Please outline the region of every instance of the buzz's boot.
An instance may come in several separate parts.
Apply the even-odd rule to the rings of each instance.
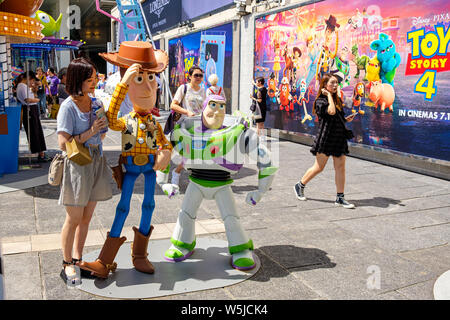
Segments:
[[[80,264],[80,268],[90,271],[95,276],[106,279],[108,276],[110,271],[115,272],[117,265],[114,260],[121,245],[126,241],[126,237],[120,237],[114,238],[110,237],[108,231],[107,238],[99,255],[95,262],[88,262],[82,261]]]
[[[193,218],[185,211],[181,209],[171,240],[171,245],[169,249],[165,252],[164,257],[165,260],[175,262],[179,262],[185,260],[193,254],[196,245],[195,230],[195,213]]]
[[[135,234],[133,243],[131,244],[132,254],[132,261],[134,266],[136,270],[144,273],[153,274],[154,272],[154,268],[150,261],[147,258],[148,254],[147,249],[150,236],[154,228],[152,225],[150,228],[149,234],[146,236],[139,232],[139,229],[133,226],[133,230]]]

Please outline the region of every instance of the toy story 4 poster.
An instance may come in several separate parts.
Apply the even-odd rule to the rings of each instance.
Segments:
[[[224,88],[224,91],[227,98],[227,105],[231,106],[231,85],[232,63],[232,23],[193,33],[182,37],[169,39],[169,67],[170,87],[172,92],[175,93],[177,88],[181,85],[187,82],[188,71],[194,65],[199,66],[204,72],[204,76],[202,85],[205,89],[209,87],[208,78],[211,74],[217,74],[219,81],[217,85]]]
[[[353,122],[348,124],[355,134],[353,142],[436,159],[450,160],[450,54],[447,49],[450,39],[450,2],[443,0],[403,1],[327,0],[256,18],[255,24],[255,77],[264,76],[268,90],[268,111],[265,126],[313,136],[316,132],[317,118],[312,114],[313,103],[316,97],[321,75],[325,73],[335,74],[339,79],[345,101],[346,113],[358,112]]]

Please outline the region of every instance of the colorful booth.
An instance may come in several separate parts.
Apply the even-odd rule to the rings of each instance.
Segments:
[[[19,43],[11,44],[12,52],[12,65],[20,68],[25,65],[25,62],[28,62],[30,68],[34,71],[37,67],[41,67],[45,70],[47,70],[49,66],[55,66],[59,71],[58,61],[56,58],[56,51],[70,50],[74,59],[76,57],[75,52],[85,43],[79,41],[67,39],[59,39],[52,37],[44,37],[41,42],[33,43]]]
[[[29,17],[35,13],[42,4],[42,0],[34,1],[3,1],[0,6],[0,69],[1,73],[0,82],[0,144],[2,148],[0,155],[0,176],[6,173],[16,173],[18,170],[18,154],[20,123],[20,115],[21,107],[13,100],[12,87],[11,44],[28,42],[29,43],[40,42],[44,36],[41,32],[43,26],[38,20]]]

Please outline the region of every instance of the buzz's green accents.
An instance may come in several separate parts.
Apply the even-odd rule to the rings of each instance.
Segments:
[[[165,256],[168,258],[175,259],[182,258],[184,256],[181,251],[174,249],[169,249],[165,252]]]
[[[176,124],[174,127],[174,129],[180,129],[181,128],[180,124]]]
[[[218,157],[222,157],[232,150],[235,147],[240,136],[245,129],[244,124],[239,124],[226,128],[214,131],[213,133],[203,133],[192,132],[192,127],[186,129],[181,127],[175,127],[171,139],[173,141],[177,141],[175,148],[178,153],[185,158],[193,160],[195,159],[210,160]]]
[[[248,268],[254,266],[255,264],[254,260],[249,258],[240,258],[233,262],[233,263],[236,267],[243,268]]]
[[[230,184],[234,181],[231,179],[224,181],[212,181],[195,178],[191,176],[189,176],[189,179],[193,182],[201,186],[209,188],[213,188],[222,186]]]
[[[229,246],[229,250],[230,254],[232,254],[236,253],[241,252],[247,249],[252,250],[254,249],[253,243],[251,239],[248,242],[243,244],[230,247]]]
[[[182,241],[177,240],[173,238],[171,238],[171,243],[174,244],[174,245],[188,250],[191,251],[195,248],[196,243],[196,239],[194,239],[194,240],[191,244],[182,242]]]
[[[171,168],[170,164],[170,162],[167,167],[165,167],[167,168],[161,171],[162,172],[165,174],[168,174],[170,171],[170,166]]]
[[[278,169],[278,167],[268,167],[259,171],[259,173],[258,178],[261,179],[265,178],[265,177],[273,175]]]
[[[188,131],[188,132],[193,135],[195,134],[195,128],[196,127],[192,126],[186,130]]]

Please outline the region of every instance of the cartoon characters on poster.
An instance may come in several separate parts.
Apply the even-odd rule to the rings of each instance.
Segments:
[[[307,90],[306,81],[305,79],[301,79],[300,84],[300,97],[299,102],[303,107],[304,112],[304,116],[301,122],[303,123],[307,120],[312,120],[312,116],[308,114],[306,107],[306,103],[309,103],[310,98],[310,94],[312,91],[312,90],[309,86],[308,93],[308,97],[307,99],[305,98]]]
[[[323,75],[330,72],[330,66],[337,53],[339,41],[338,34],[339,33],[335,30],[341,26],[337,22],[336,18],[331,14],[328,19],[325,21],[326,25],[325,32],[325,40],[322,46],[317,67],[316,75],[316,79],[319,80],[323,77]],[[331,48],[333,37],[335,34],[335,45],[333,53],[330,48]]]
[[[359,55],[358,44],[354,44],[351,50],[353,56],[352,61],[356,65],[357,69],[357,71],[354,77],[355,79],[359,79],[360,75],[360,71],[364,70],[364,76],[363,80],[367,82],[367,66],[369,62],[370,58],[366,55]]]
[[[346,107],[357,111],[361,115],[367,114],[363,109],[374,107],[373,111],[393,111],[391,100],[395,99],[394,80],[397,69],[401,62],[401,57],[396,48],[393,38],[396,39],[395,33],[381,32],[382,16],[376,6],[369,6],[361,11],[357,8],[355,15],[348,17],[332,13],[322,16],[313,17],[313,21],[297,19],[303,9],[300,7],[290,12],[294,17],[289,18],[281,14],[277,17],[271,16],[266,28],[262,27],[257,32],[257,41],[268,41],[262,39],[268,39],[273,43],[257,46],[264,51],[263,59],[256,59],[256,67],[268,67],[268,101],[270,110],[277,110],[291,119],[299,119],[302,125],[314,120],[312,115],[313,100],[308,99],[310,95],[317,95],[319,81],[326,72],[336,76],[343,93]],[[288,23],[292,24],[292,32],[289,31]],[[303,116],[292,116],[293,113],[299,115],[303,112]],[[266,36],[258,32],[268,32]],[[273,21],[279,22],[278,27]],[[382,85],[374,84],[379,81]]]
[[[395,45],[393,41],[389,37],[389,36],[383,33],[380,33],[379,40],[375,40],[370,44],[370,48],[377,51],[377,57],[380,62],[381,66],[380,73],[380,77],[383,83],[388,83],[392,86],[394,82],[393,82],[395,75],[397,67],[400,65],[401,59],[400,55],[396,51]]]
[[[362,115],[365,113],[361,108],[362,101],[365,96],[365,87],[364,83],[360,82],[355,86],[352,99],[353,103],[353,106],[352,113],[356,113],[355,107],[358,107],[358,112]]]
[[[276,96],[278,92],[277,86],[278,84],[274,73],[272,72],[270,75],[268,82],[268,93],[269,99],[274,102],[276,101]]]
[[[289,81],[287,77],[283,77],[280,87],[279,92],[278,102],[280,105],[280,110],[284,110],[288,112],[293,110],[293,106],[291,102],[292,101],[292,97],[290,93],[290,86]]]
[[[386,107],[392,112],[394,110],[392,106],[395,99],[395,93],[392,85],[378,81],[370,82],[370,88],[369,99],[374,103],[376,109],[379,104],[383,113]]]

